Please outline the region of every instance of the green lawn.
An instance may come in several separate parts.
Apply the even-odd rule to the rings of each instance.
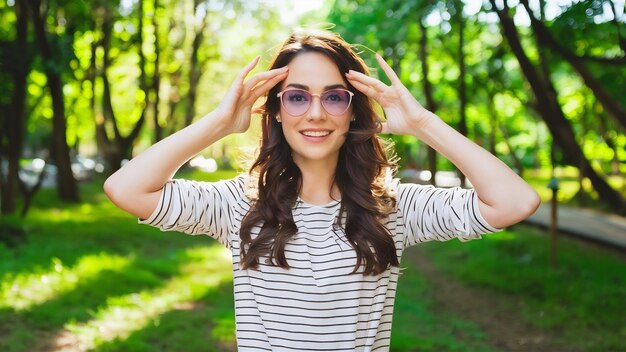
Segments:
[[[115,208],[102,193],[98,182],[82,186],[84,204],[60,205],[55,199],[53,191],[44,190],[36,196],[35,204],[23,226],[28,236],[24,242],[13,248],[0,244],[0,351],[50,351],[72,346],[81,350],[110,351],[209,351],[232,350],[235,342],[231,268],[228,251],[206,236],[191,236],[175,233],[165,233],[137,223],[136,219]],[[626,272],[624,263],[602,252],[566,243],[562,247],[560,268],[546,269],[547,239],[526,228],[518,228],[503,234],[489,236],[487,240],[461,244],[456,241],[425,246],[443,270],[471,285],[482,285],[520,297],[529,303],[523,317],[542,327],[563,329],[568,337],[597,349],[613,347],[626,337],[626,324],[617,325],[624,307]],[[415,268],[409,266],[404,271],[399,285],[392,343],[393,351],[490,351],[484,332],[474,323],[438,309],[431,287]],[[192,177],[208,180],[234,175],[225,172],[211,175],[194,173]],[[537,320],[537,311],[545,312]]]
[[[558,252],[558,263],[554,268],[550,265],[548,236],[536,228],[520,225],[501,233],[484,236],[482,240],[465,243],[454,241],[443,243],[426,243],[423,247],[438,267],[448,274],[471,286],[480,287],[509,295],[512,302],[519,304],[523,319],[534,326],[558,332],[564,340],[587,351],[614,351],[623,350],[626,336],[626,265],[623,255],[566,238],[560,238]]]

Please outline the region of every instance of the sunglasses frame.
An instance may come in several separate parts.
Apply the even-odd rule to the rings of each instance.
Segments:
[[[277,98],[278,98],[282,106],[290,115],[295,116],[301,116],[305,114],[310,108],[313,103],[312,97],[316,97],[320,98],[320,102],[324,111],[330,115],[335,116],[339,116],[345,113],[349,108],[352,102],[352,100],[355,94],[349,90],[341,88],[337,88],[331,89],[320,94],[315,94],[308,91],[304,89],[296,88],[290,88],[282,91],[277,94]],[[311,96],[311,101],[309,105],[305,111],[300,114],[296,115],[290,113],[285,106],[282,98],[283,94],[290,91],[300,91],[305,92]],[[322,95],[332,91],[338,91],[336,90],[348,92],[349,96],[349,101],[345,110],[338,114],[334,114],[328,111],[324,104],[322,99]]]

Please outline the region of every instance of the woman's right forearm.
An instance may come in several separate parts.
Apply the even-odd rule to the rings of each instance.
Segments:
[[[284,67],[259,73],[246,80],[248,75],[258,63],[260,56],[258,56],[247,65],[239,73],[219,105],[216,109],[193,124],[157,143],[130,161],[107,179],[104,186],[105,192],[118,207],[140,218],[147,218],[157,206],[164,185],[184,163],[213,143],[231,133],[244,132],[249,128],[252,108],[255,102],[288,75],[288,67]]]
[[[206,115],[193,124],[160,141],[131,160],[107,179],[104,186],[105,192],[116,205],[132,214],[142,218],[149,216],[156,206],[162,189],[166,182],[171,179],[178,169],[187,161],[215,142],[231,133],[230,127],[224,118],[215,111]]]

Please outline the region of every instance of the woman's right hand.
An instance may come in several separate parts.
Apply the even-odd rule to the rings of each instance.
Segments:
[[[233,82],[224,98],[214,112],[220,116],[229,127],[230,133],[241,133],[247,131],[250,125],[252,111],[252,107],[259,97],[263,96],[272,88],[287,77],[288,71],[287,66],[263,72],[255,75],[249,79],[245,80],[246,76],[252,71],[261,57],[257,56],[254,60],[244,67]]]

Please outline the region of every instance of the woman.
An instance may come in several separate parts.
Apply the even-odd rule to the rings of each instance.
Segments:
[[[406,247],[429,240],[472,239],[518,222],[532,214],[540,202],[536,193],[502,162],[455,131],[414,99],[385,61],[377,55],[378,62],[391,82],[389,86],[368,75],[367,67],[347,43],[331,32],[299,32],[288,38],[267,71],[245,79],[258,62],[258,57],[242,70],[218,107],[194,124],[161,141],[129,162],[106,181],[105,192],[117,206],[161,229],[210,235],[232,251],[238,350],[291,350],[364,351],[389,349],[393,307],[401,254]],[[171,179],[178,168],[200,151],[228,134],[247,131],[253,106],[259,97],[268,96],[261,109],[263,131],[260,152],[248,174],[213,184]],[[452,161],[471,180],[474,190],[436,188],[411,184],[399,184],[389,177],[395,169],[377,136],[377,132],[415,135]],[[384,110],[386,123],[380,124],[371,103],[376,100]]]

